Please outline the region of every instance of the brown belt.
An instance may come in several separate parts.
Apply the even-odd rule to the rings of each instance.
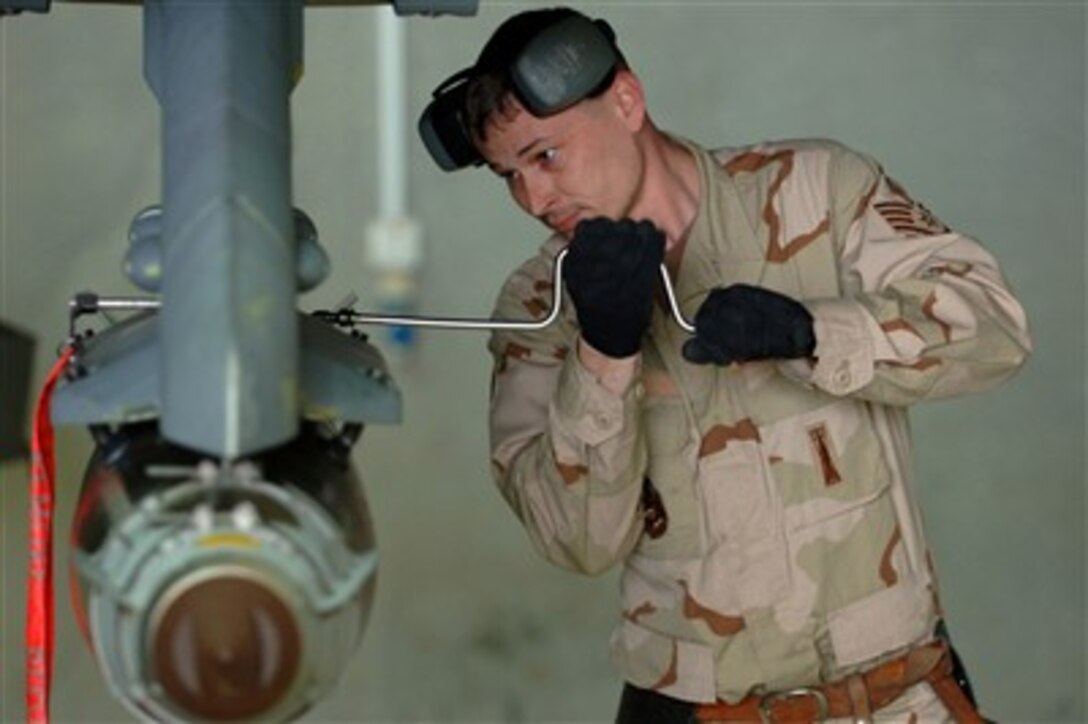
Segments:
[[[752,694],[735,704],[720,701],[696,706],[696,719],[701,722],[784,722],[797,723],[818,722],[832,718],[870,719],[873,712],[887,706],[914,684],[928,682],[958,724],[979,724],[984,721],[952,676],[952,660],[946,644],[940,640],[911,650],[901,656],[836,682],[764,694]]]

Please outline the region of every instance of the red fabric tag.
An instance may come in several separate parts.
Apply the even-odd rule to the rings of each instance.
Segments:
[[[69,347],[62,354],[50,372],[41,391],[35,410],[32,433],[27,616],[26,635],[27,656],[26,663],[26,701],[28,722],[32,724],[47,724],[49,716],[49,702],[54,646],[54,604],[52,558],[52,539],[55,480],[54,440],[50,411],[52,393],[74,351]]]

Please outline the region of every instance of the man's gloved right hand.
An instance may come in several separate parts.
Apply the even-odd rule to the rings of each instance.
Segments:
[[[639,350],[642,337],[650,322],[654,292],[664,254],[665,240],[664,234],[648,221],[614,220],[601,217],[580,222],[575,229],[563,267],[563,277],[575,306],[583,338],[591,346],[609,357],[620,358],[631,356]]]

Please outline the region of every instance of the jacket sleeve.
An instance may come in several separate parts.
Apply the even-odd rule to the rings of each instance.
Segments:
[[[621,396],[609,391],[580,364],[575,348],[577,329],[568,317],[546,329],[532,332],[496,331],[489,343],[493,364],[490,416],[491,471],[503,496],[524,525],[535,547],[550,563],[589,575],[602,572],[627,555],[636,543],[642,528],[638,507],[647,454],[638,412],[641,386],[636,382]],[[496,318],[524,318],[526,310],[539,319],[550,305],[550,279],[532,272],[532,264],[516,272],[506,283],[496,306]]]
[[[831,215],[842,297],[804,301],[814,318],[816,341],[815,362],[788,362],[785,371],[837,396],[851,395],[886,404],[903,405],[988,389],[1007,379],[1021,367],[1032,349],[1025,313],[1005,282],[995,259],[975,240],[949,229],[888,176],[872,159],[839,147],[830,166]]]

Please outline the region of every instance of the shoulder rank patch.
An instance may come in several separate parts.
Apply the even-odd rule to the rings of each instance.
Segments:
[[[951,229],[933,215],[924,205],[911,198],[904,188],[889,178],[887,182],[895,197],[874,203],[873,206],[881,216],[895,231],[908,237],[931,236],[948,233]]]

